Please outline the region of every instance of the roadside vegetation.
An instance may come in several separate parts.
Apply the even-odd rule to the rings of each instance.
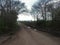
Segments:
[[[16,32],[18,29],[17,16],[20,10],[24,8],[24,3],[21,3],[21,2],[17,0],[18,1],[12,0],[0,0],[0,35],[3,34],[10,34]]]
[[[32,6],[32,10],[30,11],[26,10],[28,9],[26,8],[24,3],[22,3],[18,0],[17,1],[15,0],[0,0],[0,34],[9,34],[14,32],[18,30],[18,27],[17,16],[19,13],[26,12],[28,13],[29,11],[30,14],[34,16],[34,18],[38,19],[36,20],[38,21],[33,21],[25,22],[27,21],[23,22],[23,23],[33,28],[35,28],[39,30],[40,31],[48,32],[49,33],[53,35],[60,36],[60,2],[58,2],[57,1],[57,7],[54,7],[54,4],[56,4],[56,3],[49,3],[51,0],[46,0],[48,1],[44,0],[41,0],[40,2],[40,0],[37,2]],[[42,16],[43,20],[40,20],[40,19]],[[41,17],[38,16],[41,15]],[[35,17],[35,16],[36,16],[37,17]],[[48,19],[47,20],[47,18],[48,18]],[[49,19],[50,19],[50,20],[49,21]]]
[[[60,4],[59,6],[60,3],[60,2],[59,2],[48,4],[51,0],[47,1],[46,2],[41,0],[42,1],[40,1],[32,6],[33,7],[31,13],[34,17],[34,20],[36,18],[37,20],[38,21],[34,21],[22,22],[29,26],[33,28],[35,28],[39,30],[40,31],[48,32],[49,33],[53,35],[58,36],[60,37]],[[44,17],[43,18],[43,20],[40,20],[40,19],[41,17]],[[57,4],[56,8],[55,6],[54,8],[54,4]],[[39,14],[42,16],[40,17],[39,18]],[[42,6],[43,4],[44,6],[45,7]],[[50,21],[49,19],[50,16]],[[42,3],[42,4],[41,5],[41,3]],[[47,18],[48,18],[48,19],[47,20]],[[35,17],[35,16],[36,16],[36,17]]]

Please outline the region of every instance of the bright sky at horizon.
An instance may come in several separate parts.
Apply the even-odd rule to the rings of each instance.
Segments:
[[[28,14],[24,13],[26,14],[19,14],[18,17],[17,21],[34,21],[34,17],[30,15],[32,14],[28,13],[30,14],[26,13]],[[25,3],[26,6],[29,11],[31,11],[32,5],[36,2],[38,1],[36,0],[19,0],[24,3]]]
[[[19,14],[18,17],[17,21],[33,21],[37,19],[33,19],[35,18],[28,13],[25,14]]]

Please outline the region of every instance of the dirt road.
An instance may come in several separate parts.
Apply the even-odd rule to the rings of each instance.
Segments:
[[[24,25],[21,25],[21,30],[19,31],[13,36],[8,40],[2,43],[1,45],[60,45],[59,42],[60,44],[60,42],[55,39],[55,37],[51,37],[44,33],[40,32],[40,33],[35,30],[35,32],[33,28],[32,30],[31,28]]]

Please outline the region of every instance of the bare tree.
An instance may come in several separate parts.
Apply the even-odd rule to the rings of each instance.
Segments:
[[[8,32],[13,30],[15,26],[16,28],[17,24],[17,22],[16,24],[17,20],[17,16],[20,10],[24,8],[24,3],[22,3],[18,0],[0,0],[0,27],[2,28],[0,28],[3,32],[7,32],[8,30]]]

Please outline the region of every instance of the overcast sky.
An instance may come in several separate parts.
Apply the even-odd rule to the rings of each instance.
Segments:
[[[31,10],[33,4],[39,0],[19,0],[24,3],[25,3],[26,6],[28,10]],[[26,15],[24,16],[20,16],[21,14],[18,16],[18,20],[28,20],[26,19],[30,20],[34,20],[34,18],[30,15],[31,16]],[[53,2],[56,2],[60,0],[58,0],[53,0]],[[22,13],[22,15],[23,15],[23,14]],[[30,18],[27,18],[28,17]]]
[[[36,0],[21,0],[19,1],[24,2],[27,7],[27,9],[31,10],[32,5],[36,2],[38,1]]]
[[[32,5],[39,0],[21,0],[19,1],[24,2],[28,10],[31,10]],[[58,0],[52,0],[55,2],[60,1]]]

